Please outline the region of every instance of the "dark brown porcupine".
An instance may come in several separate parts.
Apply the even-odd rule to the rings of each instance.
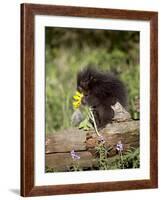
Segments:
[[[114,75],[107,72],[102,72],[91,66],[89,66],[81,70],[77,75],[77,90],[83,93],[84,95],[82,102],[85,105],[92,107],[98,129],[103,127],[108,123],[112,122],[112,120],[114,116],[114,112],[111,106],[118,102],[125,108],[127,107],[127,94],[126,89],[123,83],[116,77]]]

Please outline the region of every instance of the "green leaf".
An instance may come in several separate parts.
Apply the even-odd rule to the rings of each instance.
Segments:
[[[89,118],[86,118],[86,119],[82,121],[79,125],[79,129],[82,129],[86,131],[90,129],[91,128],[93,128],[92,124],[89,122]]]

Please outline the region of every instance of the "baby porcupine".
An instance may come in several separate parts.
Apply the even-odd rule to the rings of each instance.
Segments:
[[[90,106],[93,110],[94,117],[98,128],[102,128],[108,123],[112,122],[112,120],[114,116],[114,111],[111,106],[118,102],[124,107],[128,106],[127,105],[127,94],[126,89],[124,85],[118,78],[111,74],[107,72],[103,72],[96,69],[91,66],[89,66],[81,70],[77,75],[77,90],[82,93],[83,93],[84,96],[82,100],[82,104]]]

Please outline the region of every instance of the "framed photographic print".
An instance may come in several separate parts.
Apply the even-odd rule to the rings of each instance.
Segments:
[[[157,141],[157,92],[158,62],[158,12],[109,9],[29,4],[21,4],[21,11],[21,196],[49,195],[96,192],[151,188],[157,188],[158,184]]]

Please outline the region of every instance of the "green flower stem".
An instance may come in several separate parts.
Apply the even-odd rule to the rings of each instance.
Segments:
[[[94,124],[94,128],[97,135],[100,136],[102,135],[98,132],[98,131],[96,123],[92,110],[92,108],[88,108],[90,114],[90,118],[91,118]]]
[[[120,152],[120,157],[123,170],[124,169],[124,165],[122,152]]]

